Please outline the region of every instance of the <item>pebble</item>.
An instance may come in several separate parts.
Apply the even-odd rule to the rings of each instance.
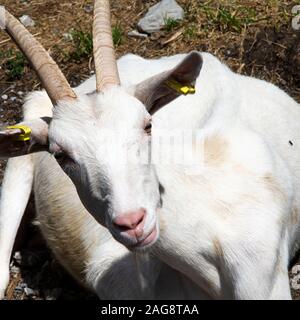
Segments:
[[[23,91],[19,91],[16,93],[20,96],[23,96],[24,94],[24,92]]]
[[[31,297],[29,296],[34,296],[36,294],[35,291],[30,288],[26,287],[24,290],[24,291],[26,295],[26,296]]]
[[[92,13],[94,8],[94,6],[90,4],[84,6],[84,11],[87,13]]]
[[[29,286],[25,283],[20,283],[19,286],[24,289],[28,287]]]
[[[14,291],[19,292],[23,292],[23,288],[19,286],[18,286],[16,287],[15,287]]]
[[[149,33],[157,32],[165,26],[165,22],[168,18],[176,20],[182,20],[184,17],[184,11],[182,7],[178,5],[175,0],[163,0],[158,3],[150,8],[144,18],[141,19],[138,23],[138,28],[144,32]]]
[[[63,36],[66,41],[72,41],[73,39],[73,37],[71,33],[64,33]]]
[[[7,100],[8,99],[8,95],[5,94],[0,97],[4,100]]]
[[[22,16],[21,16],[19,20],[20,20],[22,24],[26,27],[34,27],[35,25],[35,23],[32,18],[28,15],[24,15]]]
[[[293,275],[297,275],[299,273],[300,275],[300,265],[295,265],[292,269],[291,271]]]
[[[148,35],[144,33],[140,33],[140,32],[136,30],[133,30],[129,32],[128,35],[128,36],[142,38],[147,38],[148,36]]]
[[[10,268],[10,271],[13,273],[20,273],[20,268],[15,266],[14,266]]]
[[[22,260],[22,256],[20,252],[18,251],[16,252],[15,253],[13,257],[15,261],[19,264],[21,264]]]

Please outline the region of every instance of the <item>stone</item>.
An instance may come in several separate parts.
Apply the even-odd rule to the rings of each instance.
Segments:
[[[20,287],[24,289],[28,287],[27,283],[23,283],[23,282],[19,284]]]
[[[291,271],[293,275],[297,275],[300,274],[300,265],[295,265],[292,269]]]
[[[36,294],[35,291],[30,288],[26,287],[25,289],[24,287],[24,291],[26,295],[26,296],[31,297],[29,296],[34,296]]]
[[[147,38],[148,36],[148,35],[144,33],[140,33],[140,32],[136,30],[133,30],[129,32],[128,35],[128,36],[132,37],[143,38]]]
[[[73,37],[71,33],[64,33],[63,36],[66,41],[72,41],[73,39]]]
[[[92,4],[88,4],[84,6],[84,11],[87,13],[92,13],[94,9],[94,6]]]
[[[20,287],[20,286],[16,286],[18,287],[15,287],[14,291],[17,292],[23,292],[23,288]]]
[[[15,252],[15,253],[13,257],[16,262],[20,265],[22,261],[22,256],[20,252],[19,251]]]
[[[8,95],[5,94],[0,97],[4,100],[7,100],[8,99]]]
[[[15,266],[12,266],[10,270],[11,272],[16,274],[17,272],[17,274],[20,273],[20,268]]]
[[[22,24],[26,27],[34,27],[35,25],[35,23],[32,18],[28,15],[24,15],[22,16],[21,16],[19,20],[20,20]]]
[[[184,12],[183,8],[179,6],[175,0],[162,0],[157,4],[150,8],[147,13],[146,16],[139,21],[138,26],[139,30],[147,33],[151,33],[156,32],[163,28],[165,24],[166,19],[182,20],[184,17]]]

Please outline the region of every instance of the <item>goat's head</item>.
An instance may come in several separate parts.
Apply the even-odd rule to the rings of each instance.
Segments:
[[[202,65],[202,58],[196,51],[188,55],[176,68],[153,77],[131,88],[122,88],[118,74],[111,33],[109,6],[109,0],[95,1],[94,33],[94,55],[96,68],[97,90],[93,93],[86,95],[76,95],[50,56],[25,28],[12,16],[6,11],[6,30],[19,46],[36,70],[53,104],[53,117],[39,119],[0,131],[0,156],[5,158],[23,155],[39,151],[47,151],[53,154],[60,166],[72,180],[83,204],[96,220],[107,227],[118,241],[131,248],[150,246],[158,237],[158,226],[156,211],[160,204],[160,185],[151,162],[141,163],[131,160],[127,157],[125,162],[122,156],[135,155],[148,151],[151,139],[151,116],[162,107],[178,97],[180,93],[174,88],[178,83],[184,86],[194,85]]]

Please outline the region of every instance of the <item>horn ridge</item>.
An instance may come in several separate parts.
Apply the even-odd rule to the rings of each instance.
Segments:
[[[111,25],[110,6],[110,2],[107,0],[95,0],[94,15],[93,35],[94,49],[94,56],[96,73],[97,85],[97,91],[100,92],[106,88],[115,85],[120,85],[120,80],[118,71],[117,66],[115,53],[112,35]]]

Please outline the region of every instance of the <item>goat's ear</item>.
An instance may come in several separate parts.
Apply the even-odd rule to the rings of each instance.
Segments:
[[[202,56],[197,52],[191,52],[182,62],[173,69],[154,76],[133,87],[133,95],[145,105],[149,113],[153,114],[161,108],[175,99],[180,96],[195,93],[194,87],[201,70],[203,62]]]
[[[48,138],[48,130],[51,119],[46,117],[26,122],[23,122],[15,126],[7,127],[0,130],[0,158],[5,159],[24,155],[41,151],[48,151],[49,147]]]

